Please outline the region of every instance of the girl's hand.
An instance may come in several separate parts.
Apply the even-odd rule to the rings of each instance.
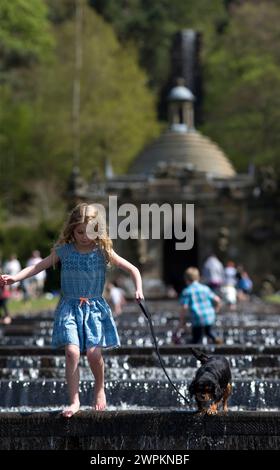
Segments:
[[[135,293],[135,298],[137,302],[141,302],[139,301],[144,300],[144,296],[142,290],[137,290]]]
[[[13,276],[7,275],[2,275],[0,278],[0,285],[2,286],[6,285],[10,285],[16,282],[16,281]]]
[[[3,275],[0,275],[0,287],[3,287],[6,283],[3,277]]]

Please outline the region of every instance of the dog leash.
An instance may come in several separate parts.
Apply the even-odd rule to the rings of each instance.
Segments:
[[[143,301],[139,301],[141,302],[138,302],[141,309],[149,324],[157,355],[161,366],[170,384],[179,395],[183,398],[185,402],[189,404],[190,400],[182,394],[176,386],[172,381],[167,372],[161,356],[159,350],[156,336],[155,335],[154,329],[151,317],[151,315],[146,305]]]

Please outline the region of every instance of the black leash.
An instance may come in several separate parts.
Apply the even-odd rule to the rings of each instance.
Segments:
[[[153,325],[151,317],[151,315],[144,302],[145,301],[141,301],[139,302],[138,302],[141,309],[143,313],[147,319],[149,324],[153,340],[155,345],[155,349],[162,368],[168,380],[171,385],[179,395],[183,398],[185,402],[189,404],[190,400],[183,395],[172,381],[169,376],[167,372],[159,351],[157,340],[155,334]]]

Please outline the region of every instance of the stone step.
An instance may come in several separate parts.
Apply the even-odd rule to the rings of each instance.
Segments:
[[[191,355],[191,347],[195,347],[209,354],[236,355],[280,355],[280,346],[267,346],[261,345],[247,346],[242,344],[228,345],[194,345],[190,344],[186,346],[162,346],[158,349],[162,355]],[[59,349],[54,349],[51,347],[45,347],[33,346],[27,347],[20,345],[15,346],[0,346],[0,356],[64,356],[64,352],[63,348]],[[155,347],[142,347],[132,346],[126,347],[122,347],[109,350],[103,350],[103,354],[116,356],[123,355],[150,355],[155,354]]]
[[[51,412],[0,413],[0,450],[118,450],[122,449],[131,450],[227,450],[278,450],[280,446],[280,412],[241,411],[231,412],[225,415],[209,416],[199,416],[189,411],[164,408],[160,410],[127,410],[95,412],[91,411],[80,411],[70,419],[61,418],[59,410]]]

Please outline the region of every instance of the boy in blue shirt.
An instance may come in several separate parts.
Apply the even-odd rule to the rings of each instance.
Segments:
[[[192,344],[201,343],[204,333],[216,344],[221,344],[222,340],[215,335],[212,330],[216,318],[215,307],[218,312],[221,306],[221,299],[207,286],[200,283],[200,274],[198,269],[194,267],[190,267],[185,272],[185,280],[187,285],[182,292],[179,300],[182,307],[180,314],[180,322],[179,329],[184,328],[186,319],[186,313],[189,311],[191,315],[192,333]]]

